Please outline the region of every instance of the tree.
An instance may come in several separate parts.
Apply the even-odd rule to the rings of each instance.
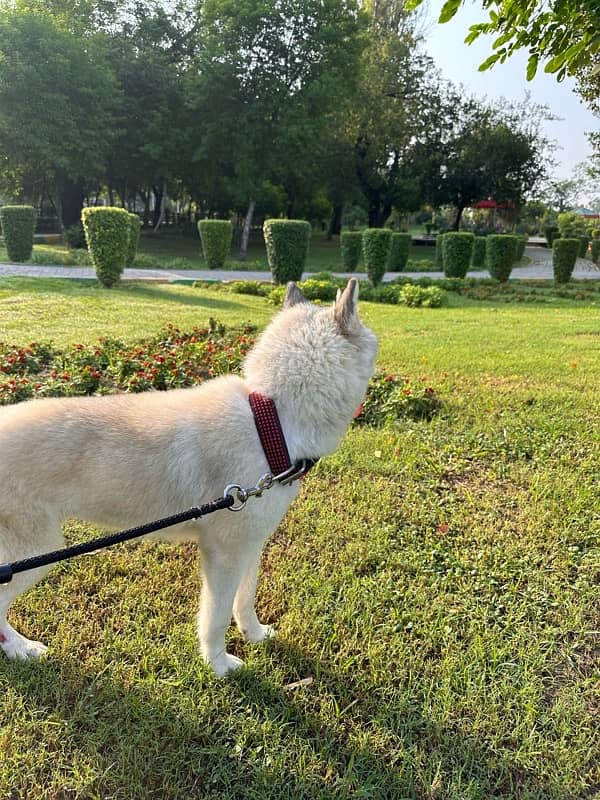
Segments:
[[[119,93],[114,77],[105,60],[102,39],[98,36],[82,39],[64,30],[46,13],[20,12],[4,9],[0,13],[0,148],[2,156],[2,184],[11,183],[13,192],[34,202],[45,192],[51,197],[65,227],[78,221],[86,192],[91,183],[102,179],[113,136],[115,106]]]
[[[200,54],[196,62],[197,74],[192,80],[190,108],[198,119],[198,143],[193,157],[209,193],[228,191],[235,203],[245,203],[245,220],[241,251],[244,257],[259,190],[266,180],[281,185],[292,198],[298,183],[305,184],[317,177],[327,130],[344,110],[352,89],[362,46],[360,16],[352,0],[240,0],[205,0],[202,13],[200,36]]]
[[[430,84],[425,77],[434,70],[432,60],[416,52],[417,40],[410,20],[403,7],[403,3],[371,1],[366,6],[370,14],[368,33],[368,45],[362,57],[361,77],[345,130],[345,137],[351,143],[357,182],[368,205],[369,227],[381,227],[394,207],[404,210],[413,210],[419,206],[418,185],[415,176],[418,166],[406,159],[412,141],[422,125],[421,115],[429,101]]]
[[[143,0],[133,5],[125,23],[110,38],[110,60],[121,89],[116,118],[116,133],[107,168],[107,182],[110,195],[116,190],[124,206],[139,194],[148,206],[151,190],[155,196],[154,226],[158,223],[167,184],[174,189],[174,179],[185,174],[185,163],[189,158],[189,136],[185,116],[185,96],[184,77],[186,62],[195,52],[196,31],[193,26],[181,28],[176,10],[169,14],[154,0]]]
[[[495,52],[486,59],[480,67],[483,72],[498,62],[502,63],[518,49],[525,48],[529,51],[526,79],[531,80],[535,76],[540,62],[545,62],[545,71],[556,74],[558,80],[563,80],[566,75],[578,75],[580,71],[594,66],[596,57],[600,49],[600,5],[597,0],[556,0],[550,4],[538,0],[481,0],[482,8],[489,12],[489,21],[474,24],[464,42],[471,43],[483,34],[495,36],[492,47]],[[446,0],[440,13],[439,22],[445,23],[454,17],[465,0]],[[417,8],[424,0],[409,0],[409,8]]]
[[[538,107],[528,110],[528,101],[512,107],[485,105],[472,98],[464,98],[454,87],[449,87],[447,95],[429,114],[443,120],[445,124],[433,124],[433,120],[424,127],[421,140],[415,143],[412,160],[423,165],[423,195],[434,207],[450,203],[457,209],[453,227],[458,230],[464,209],[478,201],[490,198],[499,204],[510,204],[518,208],[524,198],[531,196],[546,176],[550,146],[540,132],[540,124],[544,117],[545,108]]]

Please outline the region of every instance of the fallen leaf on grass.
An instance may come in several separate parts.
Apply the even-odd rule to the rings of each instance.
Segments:
[[[284,687],[284,690],[287,691],[293,690],[299,688],[310,686],[314,681],[313,677],[308,677],[304,678],[297,681],[289,684]]]

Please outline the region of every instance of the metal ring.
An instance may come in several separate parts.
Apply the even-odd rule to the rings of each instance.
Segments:
[[[225,487],[224,493],[224,497],[231,496],[237,499],[239,505],[233,505],[228,508],[228,510],[236,512],[241,510],[245,507],[248,497],[248,493],[240,485],[234,484],[230,484]]]

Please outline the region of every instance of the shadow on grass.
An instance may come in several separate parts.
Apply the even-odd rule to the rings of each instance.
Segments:
[[[0,291],[7,290],[39,294],[55,293],[70,297],[105,297],[126,295],[178,305],[195,306],[208,309],[229,309],[233,310],[245,307],[245,304],[231,300],[227,294],[223,298],[207,297],[202,288],[183,293],[181,285],[174,291],[165,290],[165,284],[150,284],[131,282],[126,282],[111,289],[104,288],[94,279],[73,279],[26,277],[0,278]]]
[[[442,726],[423,715],[417,699],[406,709],[389,709],[380,698],[358,693],[350,677],[339,675],[287,642],[271,642],[268,656],[290,676],[290,683],[300,675],[315,677],[312,685],[294,688],[274,684],[266,675],[247,668],[220,682],[200,666],[187,686],[157,669],[149,681],[127,685],[117,684],[106,669],[97,674],[81,669],[76,661],[15,664],[0,659],[0,679],[20,695],[29,717],[42,727],[47,719],[64,731],[59,742],[42,743],[54,767],[48,746],[57,748],[56,755],[68,775],[78,772],[78,760],[93,765],[94,781],[82,792],[64,787],[69,797],[170,798],[242,798],[266,800],[333,800],[357,798],[438,800],[445,797],[546,799],[568,797],[565,786],[544,783],[539,777],[515,766],[515,762],[478,740],[475,734],[466,737],[459,720],[452,726]],[[19,789],[32,797],[48,792],[42,766],[40,775],[22,776]],[[318,710],[327,699],[336,698],[337,720],[330,722]],[[209,701],[194,707],[189,695]],[[373,741],[381,742],[381,754],[368,745]],[[395,730],[389,725],[389,711],[398,722]]]

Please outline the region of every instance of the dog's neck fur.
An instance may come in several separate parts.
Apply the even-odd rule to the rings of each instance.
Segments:
[[[267,328],[247,358],[244,369],[245,381],[249,391],[259,392],[275,402],[292,462],[304,458],[318,458],[333,451],[346,431],[356,409],[364,397],[373,368],[377,347],[375,336],[359,320],[356,307],[356,290],[354,285],[340,296],[333,309],[322,308],[306,302],[295,286],[291,291],[294,302],[289,302]]]

